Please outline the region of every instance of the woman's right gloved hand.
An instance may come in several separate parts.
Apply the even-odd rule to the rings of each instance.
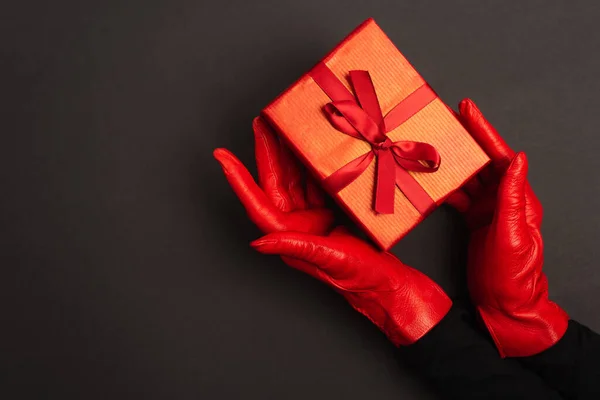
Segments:
[[[548,280],[542,271],[543,261],[543,244],[540,229],[542,221],[542,207],[527,181],[528,162],[524,152],[515,155],[470,99],[460,102],[460,118],[468,131],[492,160],[489,166],[448,199],[448,203],[464,214],[471,231],[468,260],[468,286],[472,300],[503,357],[522,357],[540,353],[555,344],[564,334],[568,325],[568,316],[559,306],[548,299]]]
[[[273,254],[299,261],[294,267],[325,283],[344,296],[352,307],[367,317],[387,335],[391,342],[398,346],[410,345],[417,341],[441,321],[451,308],[452,302],[438,285],[422,273],[404,264],[390,253],[379,251],[364,241],[353,236],[342,228],[337,228],[327,236],[319,236],[305,233],[289,232],[272,233],[251,243],[257,250],[266,254]]]

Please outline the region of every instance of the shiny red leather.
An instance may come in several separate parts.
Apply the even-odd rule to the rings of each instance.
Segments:
[[[333,220],[331,211],[324,208],[323,196],[318,188],[309,180],[303,185],[301,171],[295,160],[270,129],[261,119],[257,118],[254,122],[256,160],[259,180],[258,185],[244,166],[232,153],[225,149],[216,149],[214,155],[221,165],[228,181],[245,208],[251,220],[265,233],[273,233],[252,243],[262,253],[279,254],[287,264],[329,284],[346,298],[353,307],[371,320],[397,345],[405,345],[413,343],[435,326],[446,314],[451,306],[451,301],[437,285],[423,274],[403,264],[390,253],[382,253],[338,227],[326,236],[331,229]]]
[[[265,233],[284,231],[297,231],[324,234],[331,229],[333,221],[333,213],[324,207],[323,196],[318,187],[309,179],[304,183],[301,170],[287,148],[281,144],[269,126],[259,117],[253,121],[255,144],[255,153],[259,184],[257,184],[249,172],[236,156],[226,149],[221,148],[214,150],[214,156],[221,165],[229,183],[245,208],[250,219]]]
[[[452,302],[438,285],[422,273],[405,265],[390,253],[379,251],[365,242],[351,235],[342,228],[337,228],[329,236],[318,236],[306,233],[292,232],[273,233],[253,242],[253,246],[262,253],[280,255],[303,261],[295,267],[327,284],[343,295],[354,308],[368,318],[385,333],[396,346],[413,344],[435,326],[447,313],[451,307]]]
[[[449,198],[448,202],[464,214],[472,232],[469,246],[468,285],[472,299],[502,357],[520,357],[533,355],[548,349],[564,335],[568,325],[568,314],[548,298],[548,280],[542,271],[543,261],[543,243],[540,229],[542,221],[542,207],[527,181],[528,162],[524,153],[515,154],[481,113],[472,101],[467,99],[460,103],[460,117],[468,131],[490,157],[493,162],[459,191]]]

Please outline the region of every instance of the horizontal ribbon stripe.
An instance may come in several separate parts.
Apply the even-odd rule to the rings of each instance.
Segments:
[[[418,211],[423,215],[429,214],[435,207],[435,202],[411,175],[408,171],[431,173],[438,170],[441,160],[440,155],[434,147],[426,143],[407,141],[392,142],[385,134],[401,125],[438,97],[428,85],[423,85],[392,109],[384,119],[370,74],[366,71],[350,71],[350,81],[356,94],[356,100],[352,94],[322,61],[309,73],[313,79],[332,101],[326,105],[324,110],[331,124],[338,130],[345,134],[367,142],[371,145],[371,150],[343,166],[324,180],[324,187],[331,193],[337,193],[355,180],[366,170],[373,160],[377,158],[374,206],[376,213],[389,214],[394,212],[395,185],[399,188]]]
[[[392,109],[385,117],[385,132],[389,132],[397,128],[438,97],[430,86],[425,84],[420,87],[412,93]]]

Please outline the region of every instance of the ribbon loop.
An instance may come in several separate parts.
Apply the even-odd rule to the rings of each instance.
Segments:
[[[383,133],[379,126],[356,102],[343,100],[345,101],[335,101],[327,105],[325,109],[329,119],[334,127],[344,133],[368,142],[372,145],[386,140],[387,136]]]
[[[398,164],[402,165],[405,169],[416,172],[434,172],[438,170],[440,165],[441,159],[439,154],[435,148],[428,143],[400,141],[399,142],[395,142],[391,149]]]

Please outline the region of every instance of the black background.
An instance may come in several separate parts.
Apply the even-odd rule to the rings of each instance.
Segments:
[[[372,15],[445,101],[454,106],[462,97],[472,97],[513,147],[529,153],[531,182],[545,208],[546,267],[552,295],[576,320],[600,330],[598,311],[600,216],[597,211],[600,86],[600,5],[597,1],[517,0],[510,1],[336,0],[169,0],[44,1],[24,0],[0,4],[0,134],[1,263],[0,390],[1,398],[288,399],[365,399],[434,398],[428,389],[399,364],[387,339],[328,288],[283,265],[277,258],[258,255],[247,244],[260,234],[247,219],[210,152],[218,145],[229,148],[254,169],[251,121],[263,106],[316,62],[360,22]],[[426,272],[454,296],[461,294],[466,233],[457,214],[443,207],[393,249],[402,260]]]

